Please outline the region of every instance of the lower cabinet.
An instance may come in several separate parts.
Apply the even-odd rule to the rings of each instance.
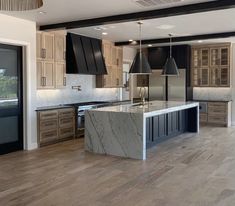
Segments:
[[[231,126],[231,102],[207,102],[207,111],[201,112],[200,115],[200,123],[205,124],[207,124],[219,126],[223,126],[227,127]]]
[[[147,147],[150,147],[169,138],[173,137],[185,132],[187,129],[187,120],[188,116],[186,110],[181,110],[183,111],[178,111],[166,114],[164,114],[152,117],[146,119],[146,137]]]
[[[59,109],[42,111],[38,111],[37,115],[38,121],[38,144],[41,146],[50,144],[70,138],[74,138],[75,136],[75,112],[74,108],[62,108],[64,109]]]

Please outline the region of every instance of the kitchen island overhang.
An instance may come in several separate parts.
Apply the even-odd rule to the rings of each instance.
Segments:
[[[143,106],[139,104],[130,105],[123,105],[100,108],[86,111],[85,116],[85,150],[90,152],[117,156],[145,160],[146,158],[146,152],[147,148],[154,146],[158,143],[165,140],[179,135],[185,132],[199,133],[199,103],[195,102],[158,101],[152,101]]]

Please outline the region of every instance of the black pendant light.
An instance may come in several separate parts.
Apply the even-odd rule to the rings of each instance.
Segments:
[[[139,50],[136,55],[134,60],[130,69],[130,72],[128,73],[137,74],[148,74],[152,73],[152,71],[149,64],[147,59],[146,57],[142,52],[142,48],[141,31],[141,25],[143,24],[142,22],[138,22],[140,29],[140,46]]]
[[[179,75],[179,71],[176,63],[174,58],[172,56],[172,36],[173,35],[169,34],[170,40],[170,56],[167,60],[163,68],[162,75],[163,76],[177,76]]]

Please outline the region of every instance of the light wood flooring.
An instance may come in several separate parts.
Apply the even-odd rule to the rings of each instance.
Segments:
[[[235,128],[218,128],[202,127],[199,135],[189,134],[185,134],[160,144],[156,147],[149,150],[147,160],[143,161],[99,155],[84,152],[83,147],[83,140],[73,140],[46,147],[30,152],[18,152],[2,156],[0,156],[0,206],[116,206],[235,206]]]

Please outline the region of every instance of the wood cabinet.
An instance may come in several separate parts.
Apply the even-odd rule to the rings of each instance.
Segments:
[[[97,75],[96,78],[96,87],[99,88],[115,88],[122,87],[123,85],[123,48],[114,46],[112,42],[107,41],[103,41],[102,44],[103,44],[102,49],[103,47],[103,53],[107,70],[107,75]]]
[[[230,85],[230,44],[219,44],[215,45],[212,45],[196,46],[192,48],[192,63],[191,61],[192,69],[192,85],[196,87],[200,86],[201,87],[229,87]]]
[[[66,70],[65,53],[66,47],[65,43],[66,39],[65,40],[65,35],[57,34],[46,32],[37,32],[37,88],[40,89],[50,89],[61,88],[65,86],[66,86]]]
[[[75,113],[74,108],[64,108],[60,109],[48,110],[42,111],[38,111],[37,115],[38,121],[38,144],[41,146],[50,144],[55,143],[62,140],[75,137]]]
[[[220,126],[224,126],[228,127],[231,126],[231,102],[207,102],[207,111],[205,112],[200,113],[200,123],[207,124],[214,124]]]
[[[37,88],[40,89],[53,89],[54,87],[54,62],[46,61],[37,61]]]

